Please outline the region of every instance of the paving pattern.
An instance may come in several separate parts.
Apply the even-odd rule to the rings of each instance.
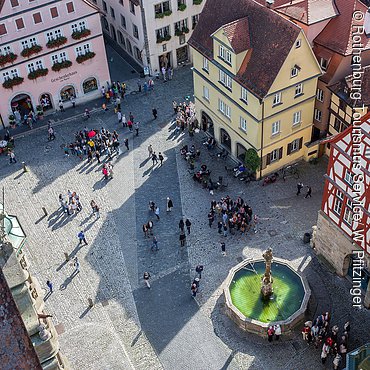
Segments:
[[[56,126],[57,140],[47,143],[46,128],[21,134],[16,141],[17,164],[10,165],[6,157],[0,156],[0,185],[6,189],[5,209],[18,216],[28,236],[27,251],[33,272],[44,286],[47,279],[52,280],[56,289],[47,302],[47,309],[54,315],[53,321],[64,329],[60,337],[61,349],[76,370],[105,369],[212,369],[305,369],[322,368],[318,351],[303,344],[299,332],[272,344],[260,338],[242,332],[224,315],[223,282],[230,268],[245,256],[258,257],[270,245],[276,256],[289,260],[307,276],[315,296],[309,312],[313,315],[324,310],[331,310],[335,322],[342,325],[350,315],[352,323],[350,349],[370,340],[369,311],[351,311],[349,293],[350,283],[326,271],[302,239],[304,233],[314,226],[320,204],[326,162],[324,158],[317,166],[301,163],[300,170],[302,183],[314,185],[312,200],[296,196],[296,179],[290,179],[264,187],[256,183],[246,184],[226,175],[223,161],[210,156],[203,148],[200,162],[210,166],[213,178],[223,175],[229,187],[212,195],[193,182],[178,148],[185,142],[201,147],[202,132],[191,139],[185,134],[175,137],[172,130],[172,99],[181,100],[192,93],[191,70],[184,68],[176,71],[174,80],[166,83],[156,81],[155,91],[150,94],[129,94],[122,105],[127,116],[131,110],[140,124],[139,137],[118,126],[111,110],[104,114],[97,109],[87,123],[72,117]],[[129,138],[129,152],[122,146],[120,155],[113,160],[115,177],[106,183],[96,163],[87,164],[74,157],[65,157],[60,147],[62,143],[71,140],[75,131],[86,126],[117,128],[121,136]],[[209,229],[207,215],[210,201],[227,194],[236,197],[240,194],[261,218],[258,234],[218,236],[215,226]],[[80,214],[68,218],[58,210],[58,195],[70,189],[79,192],[84,208]],[[194,300],[190,295],[190,283],[194,276],[194,268],[199,262],[205,266],[200,292]],[[180,248],[178,223],[181,216],[192,220],[192,233],[187,239],[187,248]],[[154,223],[154,233],[158,239],[159,251],[151,251],[151,240],[144,237],[141,226],[151,218]],[[163,166],[153,166],[146,150],[149,144],[166,156]],[[64,252],[79,256],[82,272],[71,278],[74,269],[70,262],[65,262]],[[91,216],[89,203],[93,198],[101,207],[101,218],[97,220]],[[161,212],[159,222],[148,209],[149,199],[158,204]],[[84,229],[89,246],[77,247],[77,232]],[[145,287],[142,277],[144,271],[151,272],[151,291]],[[172,213],[166,213],[166,197],[173,199],[174,207]],[[221,239],[227,243],[227,257],[222,256],[219,245]],[[155,106],[159,113],[158,120],[152,120],[151,111]],[[23,174],[20,161],[26,161],[29,171]],[[94,308],[88,309],[88,297],[95,302]],[[43,217],[42,206],[48,210],[49,216]],[[57,114],[54,118],[67,118],[68,112],[63,116]],[[127,83],[134,90],[136,81]]]

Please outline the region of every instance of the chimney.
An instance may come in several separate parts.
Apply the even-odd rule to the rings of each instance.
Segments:
[[[274,0],[266,0],[266,6],[267,8],[271,8],[274,3]]]
[[[366,13],[365,12],[364,23],[364,31],[367,37],[370,38],[370,9],[369,7]]]

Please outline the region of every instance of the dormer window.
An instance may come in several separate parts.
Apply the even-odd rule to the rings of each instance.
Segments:
[[[295,48],[299,48],[301,45],[301,39],[298,39],[295,44]]]
[[[298,68],[297,70],[296,66],[292,68],[291,71],[291,78],[296,77],[298,74]]]
[[[232,61],[231,54],[231,52],[224,47],[225,46],[219,45],[219,52],[218,56],[225,62],[231,65]]]
[[[329,63],[329,61],[323,58],[321,58],[320,63],[320,65],[323,71],[326,71]]]

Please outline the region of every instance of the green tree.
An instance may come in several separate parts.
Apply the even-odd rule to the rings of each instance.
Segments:
[[[245,163],[246,167],[255,173],[258,169],[260,165],[260,159],[255,149],[251,148],[250,148],[246,151],[245,156]]]

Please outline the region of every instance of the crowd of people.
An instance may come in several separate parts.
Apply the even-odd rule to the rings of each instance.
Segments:
[[[252,208],[239,196],[234,202],[229,195],[219,201],[211,200],[210,210],[208,214],[208,219],[209,227],[211,228],[217,217],[217,225],[218,233],[224,235],[225,237],[229,234],[234,235],[237,231],[241,234],[247,233],[251,228],[255,234],[257,231],[257,225],[258,219],[257,215],[253,215]]]
[[[72,193],[69,189],[67,193],[68,194],[59,194],[59,202],[61,207],[63,211],[69,215],[73,215],[76,214],[82,210],[82,206],[79,195],[74,191]]]
[[[321,360],[323,364],[325,364],[329,355],[333,356],[333,369],[339,369],[340,364],[345,362],[346,352],[347,354],[349,332],[350,330],[350,324],[348,320],[344,325],[342,335],[339,335],[339,328],[336,324],[330,328],[330,316],[328,312],[320,315],[313,321],[307,321],[302,330],[303,339],[309,344],[307,345],[314,344],[315,348],[321,348]]]
[[[184,131],[186,127],[192,137],[194,131],[197,127],[198,123],[195,112],[195,104],[190,101],[186,101],[182,103],[178,103],[174,100],[172,104],[173,106],[174,113],[176,116],[175,121],[176,125],[175,128],[175,132]]]

